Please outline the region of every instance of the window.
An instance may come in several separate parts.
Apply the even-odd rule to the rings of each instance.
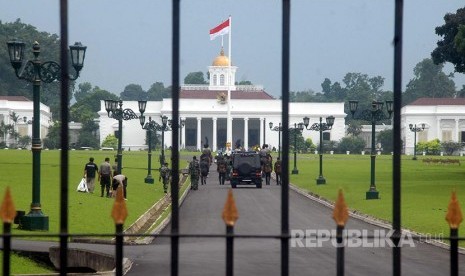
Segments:
[[[215,75],[217,74],[213,75],[213,85],[218,85],[217,81],[218,81],[217,75]]]
[[[225,78],[224,74],[221,74],[220,77],[220,84],[218,85],[224,86],[225,84]]]
[[[441,141],[452,141],[452,131],[450,130],[443,130],[442,133],[442,137]]]
[[[331,132],[323,132],[323,141],[330,141],[331,136],[330,133]]]

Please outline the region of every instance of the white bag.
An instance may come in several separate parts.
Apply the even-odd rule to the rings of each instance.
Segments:
[[[83,178],[82,179],[78,185],[77,190],[77,191],[82,192],[88,192],[88,188],[87,185],[86,180],[87,179]]]

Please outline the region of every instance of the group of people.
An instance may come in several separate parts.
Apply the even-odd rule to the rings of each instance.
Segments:
[[[93,193],[95,189],[95,180],[97,176],[100,183],[101,192],[100,195],[102,197],[112,197],[112,194],[115,193],[119,185],[123,186],[124,199],[127,200],[127,180],[129,179],[118,171],[117,159],[115,159],[115,163],[112,167],[110,163],[110,158],[106,157],[103,163],[98,167],[94,162],[94,158],[90,156],[89,161],[86,165],[85,163],[84,173],[84,177],[86,180],[87,187],[89,192]]]
[[[206,184],[206,180],[212,160],[211,151],[206,143],[200,157],[200,162],[195,155],[189,165],[189,173],[191,180],[191,189],[198,190],[198,184],[200,179],[202,185]],[[277,185],[281,185],[281,161],[279,156],[274,164],[267,144],[264,144],[259,152],[263,175],[266,185],[270,185],[271,174],[274,169]],[[217,166],[217,170],[219,177],[219,184],[224,185],[226,180],[227,180],[231,170],[231,160],[228,154],[224,155],[220,153],[219,155],[215,157]]]

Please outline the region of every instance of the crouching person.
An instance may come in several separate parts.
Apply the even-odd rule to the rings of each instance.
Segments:
[[[119,185],[122,185],[123,189],[123,191],[124,199],[127,200],[127,182],[128,178],[124,175],[123,174],[119,174],[116,172],[115,171],[115,176],[113,177],[113,181],[112,185],[113,193],[115,193]],[[115,195],[117,194],[113,194]]]

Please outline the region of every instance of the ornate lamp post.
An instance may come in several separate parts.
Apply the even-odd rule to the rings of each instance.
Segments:
[[[21,219],[21,228],[28,230],[48,230],[49,226],[49,220],[48,216],[44,215],[41,209],[40,196],[40,177],[41,155],[42,143],[40,137],[40,91],[42,82],[50,83],[61,79],[61,68],[59,64],[53,61],[49,61],[43,62],[39,60],[40,50],[39,42],[34,42],[33,47],[34,60],[24,60],[24,53],[25,43],[17,40],[7,42],[9,55],[11,64],[15,71],[16,76],[33,84],[33,115],[35,119],[33,121],[32,144],[33,170],[32,197],[31,211]],[[76,80],[79,76],[80,71],[83,67],[86,49],[79,41],[70,47],[72,65],[75,70],[75,74],[67,77],[71,80]]]
[[[371,109],[364,110],[357,116],[355,116],[358,106],[358,101],[351,100],[349,103],[349,108],[353,118],[362,120],[371,121],[372,128],[371,143],[371,179],[369,191],[366,192],[366,199],[379,199],[379,193],[376,189],[375,180],[375,162],[376,158],[375,141],[375,126],[380,120],[390,119],[393,111],[393,101],[386,101],[386,108],[389,116],[386,116],[382,109],[383,109],[384,102],[373,101]]]
[[[310,126],[310,128],[308,128],[310,119],[308,117],[304,117],[303,119],[305,127],[308,130],[319,131],[320,138],[319,155],[319,176],[316,180],[317,185],[318,184],[326,184],[326,180],[323,176],[322,170],[323,166],[323,131],[330,130],[331,130],[334,123],[335,118],[334,116],[330,116],[326,118],[326,123],[322,123],[322,117],[319,118],[319,123],[315,123]]]
[[[424,130],[425,129],[425,125],[424,123],[420,125],[422,126],[418,128],[416,124],[409,124],[409,127],[410,131],[414,132],[414,158],[413,156],[412,160],[417,160],[416,153],[417,152],[416,147],[416,136],[417,132],[420,132]]]
[[[108,114],[108,117],[118,120],[118,142],[117,161],[118,159],[117,171],[122,174],[122,137],[123,139],[122,130],[122,126],[123,120],[137,119],[138,117],[132,109],[126,108],[128,109],[123,109],[123,100],[116,101],[118,100],[105,100],[105,108]],[[145,110],[147,101],[138,101],[139,110],[142,117]]]
[[[270,130],[274,131],[278,131],[278,158],[280,158],[281,148],[281,134],[282,128],[281,123],[273,128],[273,122],[269,122],[269,126]]]
[[[294,123],[294,167],[292,171],[292,174],[298,174],[299,172],[296,165],[297,161],[297,134],[298,130],[300,133],[302,132],[304,128],[304,124],[302,123]]]
[[[151,174],[151,160],[152,154],[151,150],[152,146],[151,147],[152,135],[153,130],[155,133],[155,138],[157,131],[162,131],[162,127],[159,124],[154,121],[149,116],[149,121],[145,123],[145,116],[141,116],[139,117],[140,123],[143,129],[147,130],[148,136],[148,173],[146,178],[145,179],[145,183],[153,184],[154,180]]]

